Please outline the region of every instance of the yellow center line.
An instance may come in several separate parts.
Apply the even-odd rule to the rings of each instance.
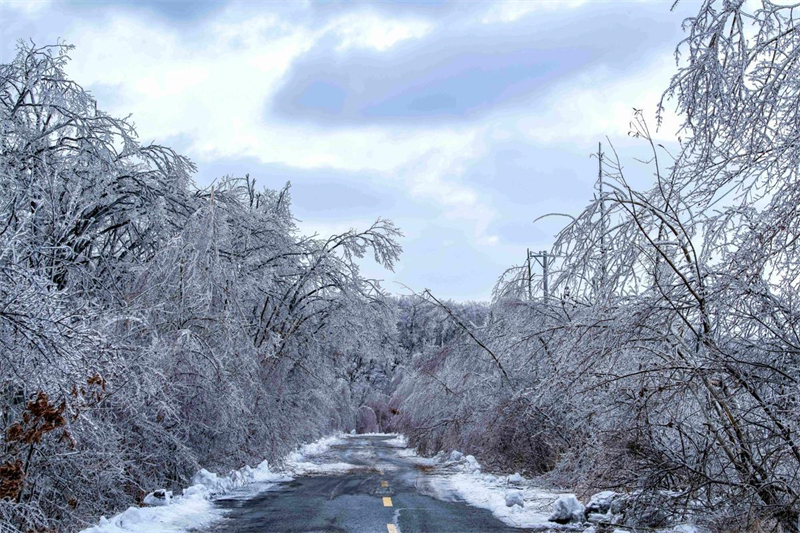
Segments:
[[[381,480],[381,486],[385,488],[389,486],[389,485],[388,481],[383,480],[382,482]]]
[[[397,533],[398,530],[397,529],[394,524],[387,524],[387,532],[390,533]]]
[[[386,507],[392,507],[393,505],[391,497],[384,497],[382,498],[383,502],[383,505]]]

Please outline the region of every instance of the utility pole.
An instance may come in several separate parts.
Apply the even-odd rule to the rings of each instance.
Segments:
[[[533,253],[528,250],[529,287],[529,294],[530,292],[530,281],[531,277],[530,272],[530,258],[536,259],[542,268],[542,275],[544,299],[547,300],[549,296],[548,278],[549,262],[549,256],[547,251],[541,251],[537,253]]]
[[[529,247],[526,251],[527,280],[528,300],[532,300],[532,280],[531,257],[531,253]]]
[[[543,292],[545,301],[549,298],[548,277],[548,256],[547,251],[542,251],[541,254],[542,258],[543,278]]]

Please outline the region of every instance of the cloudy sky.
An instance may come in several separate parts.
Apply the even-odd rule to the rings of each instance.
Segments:
[[[532,221],[547,212],[578,213],[594,192],[598,164],[588,156],[607,135],[617,148],[629,172],[647,180],[647,169],[633,160],[643,148],[627,136],[633,107],[653,111],[675,67],[673,51],[681,36],[681,23],[698,5],[686,0],[671,13],[669,1],[514,1],[335,2],[32,1],[0,0],[2,63],[12,60],[18,38],[49,45],[59,39],[75,45],[69,75],[93,93],[102,109],[119,116],[131,114],[143,142],[154,141],[174,147],[198,163],[197,183],[204,185],[225,174],[256,176],[261,185],[276,188],[291,180],[294,212],[303,231],[324,234],[366,226],[379,216],[394,220],[404,230],[404,255],[394,274],[364,264],[365,273],[385,280],[384,287],[398,293],[429,288],[442,298],[488,299],[496,278],[509,266],[523,262],[526,248],[546,249],[563,220]],[[657,135],[667,143],[675,136],[674,122],[668,121]]]

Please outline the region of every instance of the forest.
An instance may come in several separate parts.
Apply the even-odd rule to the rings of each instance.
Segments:
[[[499,472],[518,471],[586,496],[603,489],[626,493],[625,527],[659,528],[688,518],[717,532],[799,531],[800,507],[800,42],[794,5],[705,0],[685,25],[685,38],[676,48],[677,68],[659,106],[677,110],[682,122],[676,147],[659,145],[643,110],[634,110],[630,134],[651,153],[643,165],[652,182],[644,189],[630,185],[623,159],[611,146],[599,163],[603,189],[555,235],[547,292],[526,263],[511,267],[496,281],[492,302],[452,302],[424,289],[397,297],[360,272],[366,258],[391,270],[400,259],[403,233],[388,219],[332,236],[302,235],[291,212],[291,187],[261,188],[252,176],[222,176],[206,189],[194,184],[195,163],[165,146],[140,143],[130,119],[110,117],[87,91],[65,74],[71,46],[20,43],[17,57],[0,71],[0,533],[76,531],[110,512],[137,503],[155,487],[181,487],[200,467],[227,470],[261,459],[277,460],[299,444],[335,431],[389,431],[404,434],[423,454],[462,449]]]

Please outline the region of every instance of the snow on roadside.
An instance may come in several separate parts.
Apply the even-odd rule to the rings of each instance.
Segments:
[[[142,533],[156,531],[167,533],[176,533],[191,528],[202,527],[220,518],[223,514],[211,501],[213,497],[247,487],[253,492],[264,489],[278,482],[292,480],[290,476],[272,471],[266,461],[254,468],[248,466],[221,476],[204,469],[199,470],[192,479],[192,485],[184,489],[181,496],[173,496],[171,492],[161,489],[147,495],[144,501],[151,505],[147,507],[130,507],[125,511],[109,519],[102,516],[98,525],[85,529],[80,533]]]
[[[223,511],[213,504],[214,497],[233,492],[242,492],[245,496],[266,490],[280,482],[290,481],[294,478],[287,473],[273,471],[266,460],[254,468],[247,466],[224,475],[219,475],[202,468],[192,477],[192,485],[184,489],[181,495],[173,496],[171,492],[161,489],[147,495],[145,501],[151,505],[144,507],[131,507],[109,519],[103,516],[97,525],[85,529],[79,533],[151,533],[155,531],[162,533],[180,533],[189,529],[202,528],[223,517]],[[285,460],[285,468],[293,473],[303,472],[301,465],[308,464],[306,458],[325,453],[332,445],[343,442],[340,436],[330,436],[303,446],[288,455]]]
[[[116,533],[147,532],[158,531],[162,533],[175,533],[182,532],[192,527],[201,527],[211,523],[220,517],[219,512],[215,509],[210,501],[201,497],[194,496],[190,497],[175,497],[171,505],[155,507],[132,507],[110,519],[101,516],[100,523],[84,530],[80,533]]]
[[[500,476],[482,472],[478,462],[473,456],[454,451],[448,456],[440,454],[434,457],[436,468],[430,478],[430,487],[437,498],[445,500],[460,499],[473,506],[489,510],[500,520],[513,527],[554,530],[558,529],[583,531],[580,527],[559,525],[549,521],[554,504],[562,494],[555,493],[537,488],[517,474],[510,476]]]
[[[597,512],[611,508],[614,493],[609,491],[596,494],[585,507],[577,499],[574,494],[549,491],[539,488],[531,481],[516,473],[507,476],[484,473],[475,457],[454,450],[448,455],[442,452],[431,458],[418,457],[414,449],[402,450],[410,457],[416,456],[419,462],[433,468],[427,479],[427,486],[432,496],[446,501],[461,500],[470,505],[491,511],[494,516],[510,526],[540,531],[572,531],[590,533],[597,531],[596,526],[584,520],[584,510]],[[701,533],[695,526],[685,524],[666,529],[661,533]],[[557,519],[572,522],[560,524],[550,520]],[[616,529],[614,533],[627,533],[629,529]]]

